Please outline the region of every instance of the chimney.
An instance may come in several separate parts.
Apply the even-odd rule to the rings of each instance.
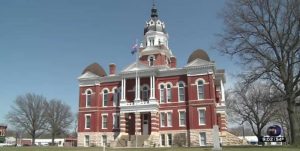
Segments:
[[[176,57],[174,56],[173,55],[170,59],[171,62],[170,65],[171,68],[176,68]]]
[[[109,75],[115,75],[116,71],[116,65],[113,63],[112,62],[109,66]]]

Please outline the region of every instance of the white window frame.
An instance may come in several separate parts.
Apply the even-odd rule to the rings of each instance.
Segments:
[[[205,80],[203,79],[198,79],[197,81],[196,79],[197,92],[197,96],[198,100],[204,100],[205,98]],[[200,92],[199,87],[199,81],[202,81],[202,88],[203,92],[202,90],[203,98],[200,98],[199,92],[200,94],[199,90]]]
[[[199,146],[207,146],[207,137],[206,132],[200,132],[199,135]],[[204,141],[204,145],[202,142],[202,138],[201,134],[204,134],[204,139],[203,137]]]
[[[85,92],[85,104],[86,102],[85,107],[87,107],[87,108],[92,106],[92,95],[93,93],[92,89],[86,89]],[[88,101],[90,104],[91,105],[88,105]],[[90,94],[87,93],[90,92]]]
[[[187,120],[186,114],[186,110],[178,110],[178,115],[179,119],[178,117],[179,121],[179,127],[186,127],[186,118]],[[181,122],[181,116],[180,112],[184,112],[185,114],[185,118],[184,116],[185,121],[184,126]]]
[[[150,87],[146,84],[144,85],[142,85],[141,88],[141,95],[142,93],[141,97],[142,101],[147,101],[149,100],[149,95]],[[147,90],[147,96],[146,100],[144,100],[144,88],[147,88],[146,92]]]
[[[85,135],[84,138],[84,145],[85,147],[89,147],[90,145],[90,136],[89,135]],[[87,140],[88,140],[88,144],[87,145]],[[88,139],[87,139],[87,138],[88,138]]]
[[[166,119],[165,121],[166,113],[164,112],[160,112],[160,127],[165,127],[166,125]],[[163,117],[163,118],[162,119],[162,117]],[[163,122],[164,122],[164,123],[163,124]]]
[[[172,127],[172,112],[166,112],[167,116],[167,127]]]
[[[113,129],[119,129],[120,127],[120,114],[118,113],[113,113]],[[116,125],[116,121],[115,116],[119,117],[118,118],[118,125]]]
[[[101,115],[102,119],[101,120],[101,125],[102,129],[108,129],[108,114],[106,113],[102,114]],[[104,127],[104,116],[106,116],[106,127]]]
[[[161,105],[162,103],[166,103],[165,90],[165,85],[163,84],[159,84],[160,100]],[[163,85],[163,89],[162,87]]]
[[[85,114],[85,129],[90,129],[91,127],[91,114]],[[87,117],[89,117],[89,127],[87,127]]]
[[[106,88],[102,90],[102,107],[107,107],[109,102],[109,89]],[[106,102],[107,100],[107,105],[106,106],[104,105],[105,99],[105,94],[107,95],[107,99]],[[107,93],[104,92],[107,91]]]
[[[167,146],[172,146],[173,142],[173,136],[170,132],[168,135],[167,133]],[[171,145],[169,141],[169,140],[171,139]],[[170,134],[171,136],[172,137],[169,136]]]
[[[113,106],[115,107],[119,106],[119,99],[120,101],[119,94],[119,89],[115,87],[115,88],[112,89],[113,95]]]
[[[166,146],[166,138],[165,134],[160,134],[160,144],[161,146]],[[164,142],[163,139],[162,138],[164,138]],[[163,144],[164,144],[165,145],[163,145]]]
[[[165,87],[166,91],[165,90],[166,94],[166,102],[168,103],[172,102],[172,84],[171,83],[167,83]],[[168,87],[169,85],[169,89]]]
[[[148,62],[149,66],[154,66],[155,59],[156,60],[154,55],[149,55],[147,61],[148,59]],[[153,64],[151,65],[151,57],[152,59],[153,63],[152,61]]]
[[[198,116],[198,124],[201,125],[206,125],[206,108],[204,107],[199,107],[201,108],[197,108]],[[204,120],[204,123],[201,122],[201,116],[200,111],[204,111],[204,118],[203,116]]]
[[[179,81],[181,82],[178,82],[178,102],[185,102],[185,83],[183,81]],[[180,91],[181,88],[183,89],[183,100],[181,100],[181,96]],[[181,83],[183,86],[184,87],[181,87],[180,86]]]

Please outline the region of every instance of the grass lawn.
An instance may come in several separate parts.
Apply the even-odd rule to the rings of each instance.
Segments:
[[[102,151],[102,148],[96,147],[85,148],[77,147],[70,148],[64,147],[0,147],[0,151]],[[300,146],[299,148],[293,147],[223,147],[223,151],[300,151]],[[136,149],[132,148],[122,148],[116,149],[106,148],[106,151],[211,151],[211,148],[140,148]]]

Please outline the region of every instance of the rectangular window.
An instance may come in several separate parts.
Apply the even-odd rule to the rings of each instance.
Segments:
[[[102,135],[102,144],[106,146],[107,146],[107,135]]]
[[[165,99],[165,90],[164,89],[160,89],[160,101],[161,103],[165,103],[166,102]]]
[[[168,134],[168,146],[172,146],[172,134]]]
[[[119,100],[119,96],[118,91],[117,89],[114,90],[113,101],[113,106],[118,106],[119,102],[118,104]]]
[[[184,111],[179,111],[179,118],[180,122],[179,120],[179,126],[186,126],[186,112]]]
[[[185,99],[184,87],[179,87],[179,102],[183,102]]]
[[[165,146],[165,135],[163,134],[161,134],[161,146]]]
[[[198,99],[204,99],[204,85],[198,85]]]
[[[85,142],[84,146],[87,147],[91,146],[90,145],[90,139],[89,135],[85,135]]]
[[[165,118],[165,113],[160,113],[160,122],[161,120],[160,124],[161,122],[161,127],[165,127],[166,123]]]
[[[90,129],[91,117],[91,115],[85,115],[85,129]]]
[[[113,128],[116,128],[114,129],[119,128],[119,124],[120,116],[118,114],[114,114],[113,117]]]
[[[107,106],[108,104],[108,94],[104,94],[103,106]]]
[[[91,107],[91,94],[88,94],[86,98],[87,99],[86,102],[86,107]]]
[[[201,146],[206,146],[206,133],[204,132],[200,132],[199,138],[200,142],[199,141],[200,145]]]
[[[206,120],[205,115],[206,117],[205,113],[205,109],[198,109],[199,125],[205,125],[206,124]]]
[[[167,125],[168,127],[172,127],[172,112],[168,112],[167,115]]]
[[[171,88],[167,87],[167,102],[171,102],[172,100],[172,95]]]
[[[102,115],[102,129],[107,129],[107,115]]]

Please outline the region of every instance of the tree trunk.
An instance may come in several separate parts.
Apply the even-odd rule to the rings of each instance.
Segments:
[[[293,145],[300,146],[300,122],[298,121],[296,111],[297,113],[297,106],[294,105],[297,105],[292,103],[292,99],[290,97],[288,101],[288,111],[290,124],[291,136],[291,144]]]
[[[55,140],[54,142],[55,138],[55,134],[53,132],[52,134],[52,141],[51,146],[54,146],[55,144]]]
[[[35,132],[32,136],[32,146],[35,146],[35,136],[36,138],[35,134]]]

